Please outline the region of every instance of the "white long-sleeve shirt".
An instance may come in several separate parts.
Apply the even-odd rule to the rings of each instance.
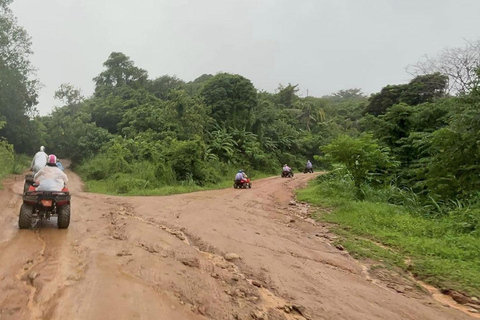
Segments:
[[[46,166],[48,158],[48,155],[44,152],[42,151],[38,151],[33,158],[31,165],[31,168],[35,171],[33,172],[37,172],[42,168]]]
[[[69,181],[65,173],[57,167],[49,166],[45,166],[36,173],[34,177],[34,181],[39,185],[36,190],[39,191],[61,191],[66,183]]]

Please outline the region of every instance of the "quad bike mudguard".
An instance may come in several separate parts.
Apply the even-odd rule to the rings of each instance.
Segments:
[[[69,192],[67,188],[65,188],[61,191],[36,191],[34,186],[30,186],[29,191],[25,192],[23,198],[23,202],[29,204],[34,205],[41,204],[47,207],[51,206],[55,202],[57,206],[59,206],[70,203],[71,197]]]

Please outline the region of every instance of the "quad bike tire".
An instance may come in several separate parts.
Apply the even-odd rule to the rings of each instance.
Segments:
[[[252,184],[250,182],[248,185],[248,188],[252,188]]]
[[[57,209],[58,210],[58,214],[57,223],[59,229],[65,229],[69,227],[70,221],[70,205],[64,205]]]
[[[20,209],[19,220],[18,224],[20,229],[30,229],[32,225],[33,206],[26,204],[22,204],[21,208]]]

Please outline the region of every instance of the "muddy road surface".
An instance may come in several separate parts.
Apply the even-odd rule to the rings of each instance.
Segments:
[[[20,176],[7,179],[0,194],[0,319],[187,319],[267,319],[271,320],[336,319],[471,319],[468,315],[434,301],[429,295],[408,287],[398,288],[382,281],[373,281],[362,265],[330,244],[328,230],[304,217],[307,207],[290,204],[294,189],[304,184],[314,176],[299,174],[292,179],[271,178],[253,182],[253,189],[228,189],[162,197],[117,197],[82,192],[82,183],[79,177],[68,171],[72,195],[72,219],[69,229],[59,230],[56,226],[56,218],[38,224],[31,230],[19,230],[17,225],[23,182]]]

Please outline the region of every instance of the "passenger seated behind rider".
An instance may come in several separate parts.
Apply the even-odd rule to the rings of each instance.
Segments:
[[[31,169],[34,173],[35,174],[42,168],[47,164],[48,156],[45,152],[45,148],[46,147],[42,146],[40,147],[40,151],[35,154],[32,160],[31,165]]]
[[[34,177],[34,181],[39,185],[36,189],[38,191],[61,191],[64,187],[68,179],[66,175],[62,170],[57,167],[57,159],[55,155],[49,155],[48,158],[47,165],[41,169],[36,173]]]
[[[248,178],[246,174],[243,170],[239,170],[239,172],[235,175],[235,179],[233,180],[237,181],[241,181],[242,179],[246,179]]]
[[[286,172],[290,172],[291,170],[291,169],[286,163],[283,167],[283,171]]]

